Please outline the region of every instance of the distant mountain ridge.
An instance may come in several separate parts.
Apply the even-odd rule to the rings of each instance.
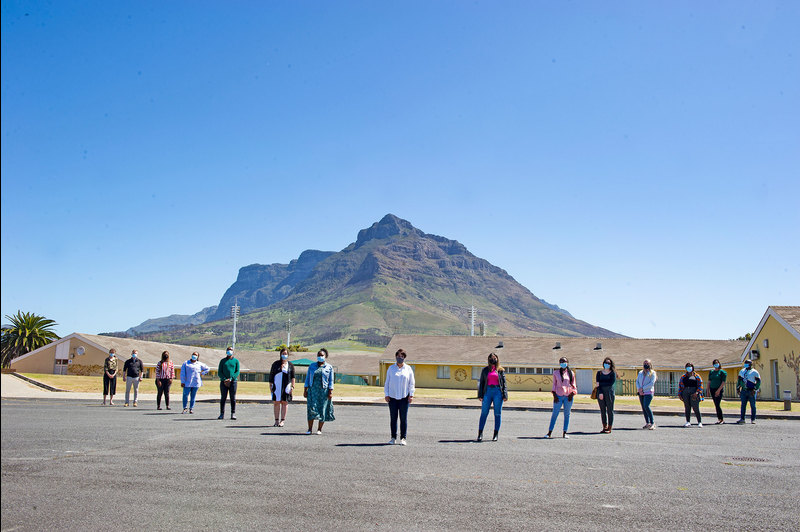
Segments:
[[[236,299],[242,310],[237,340],[257,346],[272,343],[281,338],[286,320],[293,321],[293,337],[311,343],[340,338],[386,340],[396,332],[411,334],[468,334],[468,308],[474,304],[478,313],[477,322],[486,321],[489,335],[548,335],[616,337],[620,335],[577,319],[557,306],[541,300],[502,269],[472,254],[458,241],[422,232],[407,221],[389,214],[368,228],[360,230],[355,241],[339,252],[308,250],[288,264],[252,265],[241,268],[238,277],[203,324],[191,323],[149,333],[162,341],[211,345],[225,342],[230,335],[230,309]]]

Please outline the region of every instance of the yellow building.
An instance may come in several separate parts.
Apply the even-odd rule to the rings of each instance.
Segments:
[[[752,359],[754,368],[758,371],[762,379],[760,397],[764,399],[783,400],[785,391],[789,391],[792,400],[800,400],[800,306],[769,306],[741,355],[742,362],[747,358]]]
[[[691,362],[706,382],[714,359],[718,359],[730,375],[725,390],[726,396],[735,396],[735,376],[741,366],[741,354],[746,341],[609,338],[536,337],[428,336],[394,335],[380,362],[380,377],[384,379],[388,367],[394,363],[394,353],[401,348],[407,352],[407,363],[414,368],[417,387],[441,388],[476,389],[482,368],[486,365],[489,353],[495,352],[505,370],[508,389],[514,391],[550,391],[552,386],[552,374],[562,356],[567,357],[576,374],[579,393],[591,393],[596,373],[601,368],[604,358],[609,357],[614,361],[621,384],[622,393],[635,393],[633,383],[645,359],[650,359],[658,375],[656,393],[660,395],[675,395],[686,363]]]

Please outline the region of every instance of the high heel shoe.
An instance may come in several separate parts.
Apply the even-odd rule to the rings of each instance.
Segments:
[[[493,434],[493,436],[492,441],[498,441],[498,432],[500,431],[495,430]]]
[[[476,441],[478,442],[482,442],[483,435],[483,431],[479,431],[478,434]]]

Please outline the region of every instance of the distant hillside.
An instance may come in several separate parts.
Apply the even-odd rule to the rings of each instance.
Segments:
[[[195,314],[191,315],[181,315],[175,314],[165,317],[149,319],[134,327],[129,328],[125,333],[131,336],[135,336],[138,334],[167,330],[182,326],[200,324],[206,322],[217,310],[216,306],[207,307]]]
[[[503,270],[473,255],[459,242],[423,232],[392,214],[359,232],[356,241],[339,252],[306,251],[288,265],[252,265],[241,269],[237,280],[228,290],[207,323],[147,334],[150,339],[199,345],[221,345],[229,340],[232,320],[227,317],[235,296],[246,313],[240,318],[236,341],[255,347],[273,344],[285,338],[284,324],[291,317],[293,338],[309,344],[347,338],[368,344],[385,345],[392,334],[468,334],[468,308],[474,304],[477,309],[477,322],[485,321],[489,335],[549,335],[619,337],[616,333],[576,319],[555,305],[542,301]]]

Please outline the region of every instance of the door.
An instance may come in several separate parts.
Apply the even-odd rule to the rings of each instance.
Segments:
[[[577,389],[579,394],[591,394],[593,387],[593,370],[579,369],[576,372]]]
[[[67,374],[67,370],[69,359],[69,349],[70,345],[68,341],[66,341],[56,345],[54,370],[53,373],[59,375],[63,375]]]
[[[778,400],[781,398],[780,392],[779,374],[778,367],[778,360],[772,360],[771,363],[772,372],[773,388],[774,392],[773,399]]]

